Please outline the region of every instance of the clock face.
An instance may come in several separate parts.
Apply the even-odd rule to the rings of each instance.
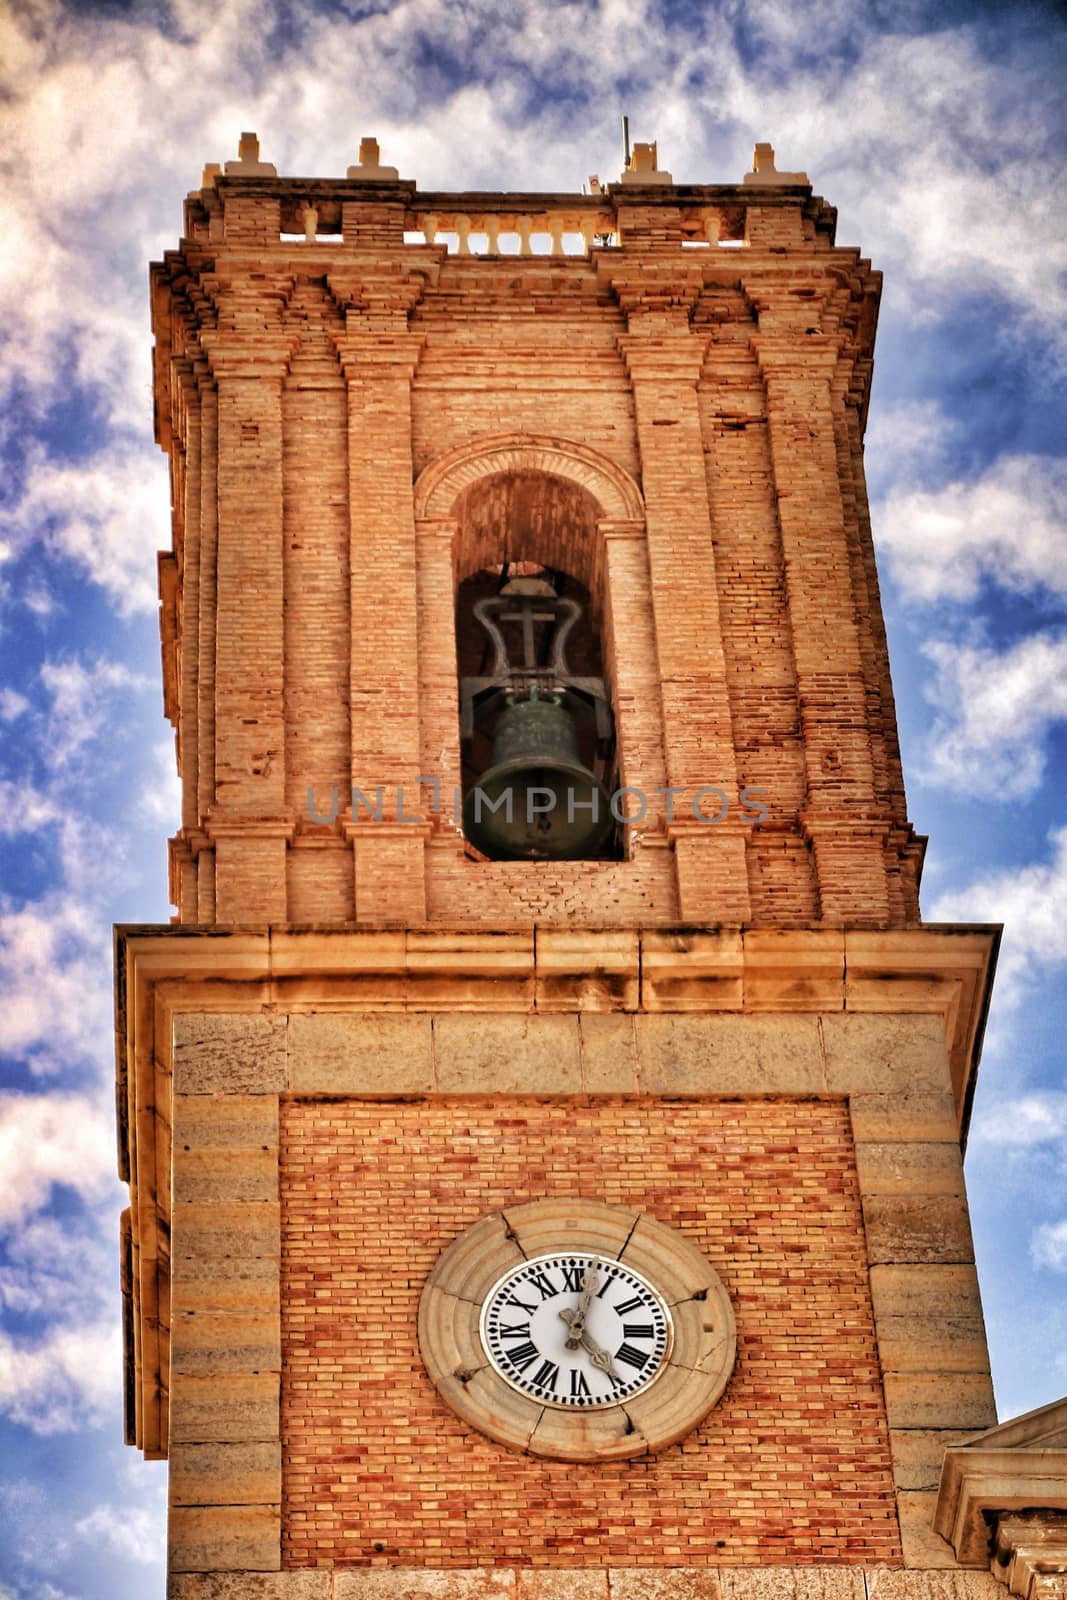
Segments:
[[[481,1312],[480,1337],[490,1362],[506,1383],[536,1400],[555,1407],[593,1409],[614,1406],[646,1389],[663,1370],[672,1346],[673,1329],[669,1308],[644,1276],[622,1262],[587,1252],[537,1255],[503,1275],[488,1292]]]

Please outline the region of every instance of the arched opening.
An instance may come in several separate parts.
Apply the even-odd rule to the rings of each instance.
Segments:
[[[610,809],[615,769],[614,719],[601,642],[602,582],[596,558],[598,504],[581,485],[545,472],[517,471],[482,478],[465,491],[456,506],[460,526],[455,549],[457,671],[460,697],[464,830],[469,841],[493,860],[616,859],[620,853],[619,829]]]

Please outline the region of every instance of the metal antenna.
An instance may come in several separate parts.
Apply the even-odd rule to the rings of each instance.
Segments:
[[[631,157],[631,152],[629,126],[629,120],[628,115],[623,115],[622,121],[623,125],[625,153],[625,168],[629,168]]]

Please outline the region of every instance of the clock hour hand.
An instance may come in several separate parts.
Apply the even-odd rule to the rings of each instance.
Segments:
[[[624,1381],[615,1367],[611,1354],[592,1340],[591,1336],[583,1330],[576,1343],[586,1350],[594,1367],[602,1371],[616,1383]],[[559,1315],[571,1327],[572,1333],[578,1315],[568,1307],[560,1311]],[[567,1342],[568,1348],[571,1343],[569,1338]]]
[[[600,1284],[600,1280],[597,1261],[593,1261],[584,1273],[581,1282],[581,1291],[576,1312],[570,1314],[564,1317],[571,1329],[565,1345],[568,1350],[575,1350],[581,1345],[585,1322],[593,1296]]]

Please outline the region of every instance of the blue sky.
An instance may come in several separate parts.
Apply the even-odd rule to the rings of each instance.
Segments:
[[[839,242],[859,245],[886,274],[867,454],[912,817],[930,839],[923,907],[928,919],[1004,921],[1006,933],[971,1136],[968,1176],[1000,1414],[1006,1417],[1067,1394],[1067,805],[1067,561],[1064,546],[1067,237],[1062,219],[1062,83],[1067,80],[1067,32],[1053,7],[842,0],[600,0],[354,0],[336,6],[251,0],[78,4],[15,0],[0,19],[0,148],[6,172],[0,208],[0,731],[0,1309],[0,1600],[138,1600],[162,1593],[163,1472],[121,1445],[112,1077],[110,923],[168,920],[164,842],[177,820],[172,738],[160,712],[154,552],[169,542],[167,464],[152,442],[146,264],[178,239],[182,198],[206,161],[234,157],[240,130],[254,127],[283,175],[343,173],[365,133],[380,138],[384,159],[427,188],[576,189],[589,174],[618,175],[623,111],[679,181],[739,182],[757,139],[774,142],[782,169],[804,169],[839,213]]]

